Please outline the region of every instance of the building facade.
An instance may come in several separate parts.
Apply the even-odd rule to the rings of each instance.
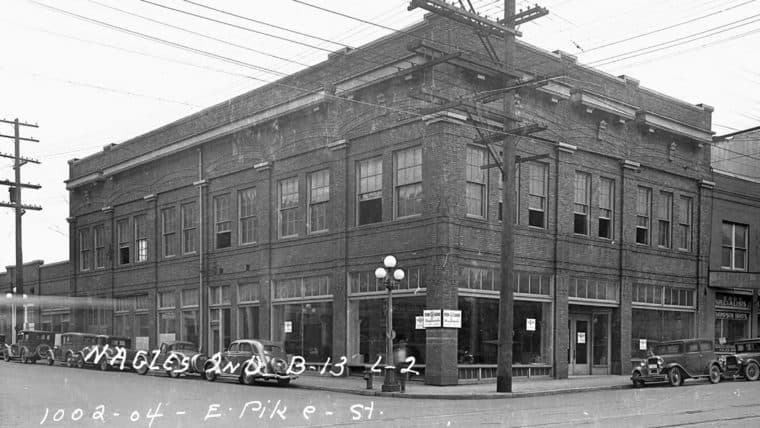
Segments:
[[[437,17],[358,49],[336,52],[325,62],[118,145],[111,144],[87,158],[70,160],[70,286],[73,297],[114,299],[113,307],[71,309],[69,322],[73,329],[129,336],[150,348],[169,338],[197,341],[208,354],[223,349],[235,338],[262,337],[284,342],[287,351],[315,363],[346,358],[350,364],[373,364],[385,351],[385,288],[372,274],[386,254],[395,255],[407,276],[393,291],[395,338],[404,339],[428,383],[442,385],[496,375],[502,180],[486,140],[498,141],[502,116],[500,99],[470,101],[473,94],[499,90],[503,85],[501,66],[489,59],[471,30]],[[656,341],[714,333],[710,287],[711,206],[715,185],[710,165],[711,106],[689,104],[641,87],[634,78],[612,76],[578,64],[573,56],[518,43],[517,66],[520,77],[550,76],[546,83],[517,90],[515,126],[538,124],[543,130],[519,139],[516,183],[514,354],[515,375],[628,374],[631,360]],[[459,309],[462,315],[461,328],[418,328],[414,320],[426,309]]]

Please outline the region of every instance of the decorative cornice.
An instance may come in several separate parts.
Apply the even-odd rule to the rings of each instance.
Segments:
[[[267,161],[265,161],[255,164],[254,165],[254,169],[258,171],[263,170],[265,170],[271,168],[271,162]]]
[[[77,220],[76,217],[67,217],[66,220],[69,224],[76,224]]]
[[[557,145],[559,151],[571,154],[575,153],[577,149],[577,146],[573,145],[563,142],[560,141]]]
[[[636,171],[640,170],[641,166],[639,162],[637,162],[629,160],[622,160],[622,162],[621,163],[624,169],[628,169]]]
[[[344,149],[347,147],[347,143],[345,139],[341,139],[336,141],[335,141],[327,145],[327,148],[334,151]]]
[[[422,119],[426,125],[430,125],[439,122],[448,122],[458,124],[462,123],[467,121],[467,116],[462,114],[457,113],[452,111],[443,111],[423,116]]]
[[[715,185],[715,182],[707,180],[702,179],[700,180],[699,181],[699,185],[701,188],[710,189],[714,189]]]

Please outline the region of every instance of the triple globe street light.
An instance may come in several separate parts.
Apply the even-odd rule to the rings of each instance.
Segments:
[[[382,388],[382,392],[396,392],[400,391],[400,385],[398,380],[393,362],[393,333],[392,292],[393,286],[404,279],[405,273],[403,269],[398,267],[396,258],[392,255],[388,255],[383,260],[383,266],[379,267],[375,270],[375,277],[380,280],[383,280],[387,290],[386,351],[386,358],[384,382]]]

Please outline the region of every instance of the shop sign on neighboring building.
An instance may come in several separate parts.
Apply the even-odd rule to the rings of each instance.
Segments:
[[[733,312],[715,311],[715,319],[740,320],[749,320],[749,314],[741,312]]]
[[[427,309],[423,311],[424,323],[424,328],[432,328],[441,327],[441,310],[439,309],[427,310]]]
[[[415,329],[420,330],[425,329],[424,320],[424,316],[415,316]]]
[[[461,323],[462,319],[461,310],[443,310],[443,327],[448,328],[461,328]]]
[[[751,296],[745,296],[739,295],[720,293],[716,293],[715,304],[716,307],[721,307],[725,308],[738,309],[749,310],[750,306]]]

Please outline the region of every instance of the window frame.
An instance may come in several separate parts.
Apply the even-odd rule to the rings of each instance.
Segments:
[[[590,212],[591,190],[591,174],[583,171],[575,171],[574,182],[574,196],[573,213],[574,225],[573,232],[577,235],[590,236]],[[579,178],[585,179],[585,185],[583,190],[585,193],[583,200],[579,199]],[[584,227],[584,231],[579,232],[577,228],[579,224],[578,219],[579,215],[585,217],[582,224]]]
[[[470,144],[466,146],[465,185],[465,208],[466,216],[474,218],[484,219],[488,218],[488,195],[489,175],[487,170],[481,168],[487,164],[488,158],[488,153],[487,149],[480,146]],[[479,212],[471,212],[471,205],[470,201],[476,200],[470,196],[474,185],[479,191]],[[475,160],[475,156],[470,156],[476,153],[479,154],[480,158],[478,163],[471,163]],[[482,179],[476,181],[478,173]]]
[[[278,180],[277,190],[278,212],[278,235],[279,239],[286,239],[300,236],[298,229],[299,223],[298,212],[300,200],[299,187],[299,176],[292,176]],[[289,190],[288,196],[295,195],[295,200],[283,206],[285,194],[282,187],[290,183],[294,183],[294,189]],[[292,225],[292,232],[287,226]],[[289,217],[292,215],[292,219]]]
[[[191,202],[187,202],[180,204],[180,221],[181,235],[180,239],[181,251],[183,255],[195,254],[197,251],[198,236],[196,235],[194,240],[189,240],[188,236],[193,233],[197,233],[199,227],[198,204],[196,200]],[[192,250],[187,251],[187,246],[188,242],[192,242],[193,246]],[[191,223],[187,222],[189,210],[192,215],[191,220],[195,220]]]
[[[652,206],[652,189],[644,186],[638,186],[637,189],[636,222],[635,227],[636,232],[635,235],[635,241],[636,245],[649,246],[651,245],[651,232],[652,226],[651,222]],[[642,190],[646,198],[646,212],[642,215],[639,209],[641,203],[640,198],[642,195]],[[645,230],[646,242],[639,242],[639,229]],[[640,220],[642,219],[646,220],[646,226],[640,225]]]
[[[673,220],[673,204],[674,198],[672,192],[660,191],[660,202],[658,205],[658,239],[657,246],[660,248],[672,248],[672,236],[673,230],[672,226]],[[663,227],[667,229],[665,235],[663,236]],[[667,241],[663,243],[663,237]]]
[[[91,270],[90,264],[90,254],[91,250],[90,245],[90,228],[84,228],[79,230],[79,265],[80,271],[84,271],[83,272]]]
[[[176,206],[170,206],[161,209],[162,244],[162,256],[165,258],[171,258],[177,256],[176,246],[177,224]],[[171,222],[167,223],[167,213],[171,213],[173,217]],[[167,226],[171,226],[172,230],[168,230]],[[168,251],[169,249],[174,249],[170,254]]]
[[[214,212],[214,249],[218,250],[232,247],[232,222],[230,213],[231,209],[231,197],[230,193],[222,193],[224,194],[215,195],[212,199],[212,205]],[[229,234],[228,245],[224,246],[220,246],[220,236],[225,234]],[[221,201],[225,201],[227,207],[223,207],[219,205]],[[220,229],[223,225],[227,225],[225,229]],[[221,208],[224,208],[223,212],[219,212]],[[223,213],[224,218],[220,218]]]
[[[692,251],[693,240],[692,237],[693,213],[693,198],[689,196],[685,196],[681,195],[679,198],[680,202],[679,206],[680,210],[679,215],[679,227],[680,231],[679,250],[688,252]],[[685,243],[685,246],[681,245]]]
[[[103,224],[98,224],[93,229],[94,253],[94,269],[104,269],[106,264],[105,237],[105,228]]]
[[[528,163],[528,173],[529,177],[528,182],[528,226],[534,228],[547,229],[548,219],[547,213],[548,211],[548,188],[549,166],[545,163],[532,161]],[[538,185],[534,186],[533,187],[534,179],[538,177],[538,173],[534,175],[534,168],[539,168],[543,171],[542,178],[541,194],[532,192],[538,189]],[[531,223],[531,211],[539,212],[541,213],[542,223],[540,226]],[[532,202],[535,197],[539,199],[541,207],[539,208],[534,207]]]
[[[600,177],[599,194],[598,207],[599,211],[598,220],[598,227],[597,236],[602,239],[613,240],[614,238],[614,232],[615,196],[615,180],[607,177]],[[608,222],[609,236],[602,236],[599,224],[600,226],[603,220]],[[603,196],[603,190],[609,185],[608,200],[603,202],[602,198]],[[606,203],[610,204],[607,206],[604,204]]]
[[[239,245],[250,245],[258,242],[258,214],[256,209],[257,191],[256,187],[251,187],[238,191],[238,225]],[[250,211],[244,213],[244,208],[246,208],[243,197],[247,192],[252,192],[252,196],[250,198]],[[250,232],[251,236],[251,240],[247,240],[246,232]],[[244,223],[245,222],[253,222],[250,224]]]
[[[118,260],[118,265],[127,265],[131,263],[133,259],[131,250],[132,244],[132,239],[130,231],[130,218],[124,218],[117,221],[117,234],[118,248],[119,250],[116,256]],[[122,255],[125,248],[127,251],[127,261],[123,261]]]
[[[747,271],[749,238],[749,225],[745,224],[728,221],[722,221],[722,233],[725,226],[731,226],[731,243],[728,247],[721,238],[721,254],[726,247],[730,250],[730,265],[724,265],[721,255],[721,269],[736,271]],[[736,234],[737,226],[744,229],[744,238],[743,247],[737,247]],[[736,267],[736,253],[737,249],[743,251],[743,267],[739,268]]]
[[[147,218],[146,214],[138,214],[133,217],[133,226],[135,250],[135,255],[134,259],[135,263],[143,263],[148,261],[149,255],[149,243],[147,229]]]
[[[422,169],[423,161],[421,144],[395,151],[393,154],[393,183],[394,191],[393,193],[394,219],[398,219],[418,216],[422,215],[423,205],[423,173]],[[419,192],[417,197],[413,199],[401,199],[401,191],[405,188],[419,187]],[[413,212],[401,215],[401,200],[410,201]],[[407,163],[401,164],[400,157],[409,153],[411,153],[411,164]],[[406,172],[411,170],[412,176],[411,181],[403,180],[400,177],[402,172]],[[401,158],[406,162],[407,158]],[[419,163],[415,163],[418,159]],[[405,204],[406,207],[410,206]]]
[[[330,170],[327,168],[309,173],[307,180],[308,181],[307,188],[308,193],[307,198],[307,234],[323,233],[329,231],[327,210],[330,198]],[[313,221],[313,215],[320,215],[314,210],[321,210],[323,215],[323,227],[319,229],[319,222]],[[315,178],[320,178],[321,182],[317,181],[321,185],[315,187]],[[317,190],[316,194],[320,196],[315,196],[315,190]]]
[[[383,159],[382,154],[365,159],[356,161],[356,225],[359,226],[383,222]],[[377,221],[362,222],[362,205],[372,201],[379,201],[379,209],[380,211],[376,217]],[[364,189],[363,183],[369,183],[372,178],[375,185],[379,180],[379,187],[370,189]],[[368,175],[362,177],[362,166],[366,163]],[[370,166],[378,166],[376,174],[369,174]],[[367,197],[363,199],[363,195],[370,195],[375,197]]]

